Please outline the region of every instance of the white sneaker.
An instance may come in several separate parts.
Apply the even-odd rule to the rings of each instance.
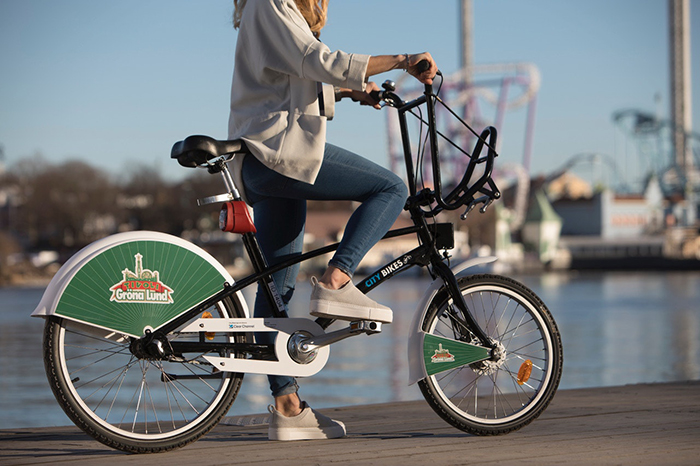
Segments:
[[[269,411],[272,414],[268,431],[268,440],[288,441],[321,439],[330,439],[344,437],[346,434],[345,426],[342,422],[331,419],[321,414],[310,408],[304,401],[302,407],[302,411],[299,415],[291,417],[284,416],[271,405],[267,407]]]
[[[320,284],[316,278],[312,276],[311,281],[313,287],[310,304],[311,315],[318,317],[346,320],[368,320],[386,323],[391,323],[393,319],[393,313],[391,309],[372,300],[357,289],[351,281],[338,290],[327,289]]]

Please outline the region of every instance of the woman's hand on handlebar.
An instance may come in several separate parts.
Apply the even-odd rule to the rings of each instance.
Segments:
[[[374,82],[371,81],[367,83],[364,91],[360,91],[347,89],[340,89],[341,97],[350,97],[355,102],[359,102],[360,105],[371,106],[377,109],[381,109],[380,102],[371,95],[371,93],[380,91],[380,87]]]
[[[425,53],[413,54],[408,54],[407,59],[407,66],[406,71],[413,76],[419,81],[424,84],[433,84],[433,78],[438,74],[438,68],[430,53],[424,52]]]
[[[397,69],[404,69],[410,74],[424,84],[432,84],[433,79],[439,71],[437,66],[430,53],[425,52],[416,54],[385,55],[371,56],[368,63],[365,76],[367,77]]]

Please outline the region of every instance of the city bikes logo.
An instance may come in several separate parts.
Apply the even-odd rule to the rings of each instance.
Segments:
[[[143,268],[142,261],[143,256],[138,253],[135,256],[135,272],[128,269],[122,270],[123,280],[110,288],[112,295],[109,300],[121,303],[142,303],[169,304],[173,303],[172,293],[175,292],[160,280],[159,271],[153,271]]]
[[[383,279],[400,271],[402,267],[409,263],[411,259],[411,255],[408,254],[403,257],[397,260],[391,264],[385,267],[381,270],[375,274],[365,280],[365,286],[369,288],[378,283]]]
[[[435,354],[431,356],[431,362],[435,363],[454,362],[456,358],[450,353],[448,349],[444,349],[440,342],[439,348],[434,350]]]

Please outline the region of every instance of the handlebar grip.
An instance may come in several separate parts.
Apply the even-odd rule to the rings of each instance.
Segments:
[[[378,101],[378,102],[382,100],[383,96],[383,91],[375,90],[374,90],[369,93],[369,94],[374,100]]]
[[[430,64],[427,59],[423,59],[416,65],[418,73],[422,73],[429,70],[430,68]]]

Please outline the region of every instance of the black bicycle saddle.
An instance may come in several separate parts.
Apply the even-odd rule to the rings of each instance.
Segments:
[[[208,136],[198,135],[192,135],[174,144],[171,151],[171,159],[177,159],[181,166],[193,168],[210,164],[212,160],[228,154],[232,156],[238,153],[249,153],[248,149],[244,141],[239,139],[233,140],[217,140]]]

